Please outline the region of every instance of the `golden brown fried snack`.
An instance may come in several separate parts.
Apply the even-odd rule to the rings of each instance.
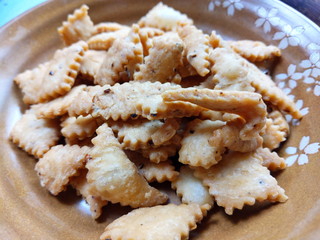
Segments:
[[[262,166],[262,159],[257,156],[254,152],[248,153],[239,153],[233,152],[224,156],[223,161],[207,170],[202,168],[197,168],[195,171],[195,176],[203,180],[204,185],[209,187],[209,192],[215,199],[218,205],[224,207],[227,214],[232,215],[234,209],[242,209],[245,204],[252,205],[257,201],[263,201],[267,200],[271,202],[285,202],[288,198],[285,194],[285,192],[277,183],[276,179],[271,176],[269,171],[266,167]]]
[[[62,40],[64,41],[65,45],[70,45],[80,40],[87,40],[93,34],[94,30],[94,26],[88,14],[88,9],[90,8],[86,5],[82,5],[81,8],[75,10],[73,14],[72,15],[68,15],[68,20],[63,22],[62,26],[58,28],[58,32]]]
[[[80,68],[79,72],[82,76],[90,79],[90,80],[94,79],[94,78],[98,72],[106,55],[106,53],[105,51],[101,51],[89,50],[85,52]]]
[[[94,27],[94,35],[99,34],[105,32],[112,32],[125,29],[130,29],[130,27],[126,25],[121,24],[114,22],[103,22],[96,24]]]
[[[268,148],[259,148],[257,149],[255,154],[262,158],[262,165],[266,167],[271,171],[284,170],[286,167],[285,159],[281,157],[276,153],[278,152],[270,152],[272,151]]]
[[[99,196],[102,200],[106,200],[115,203],[119,203],[122,205],[128,205],[134,208],[141,207],[152,206],[164,203],[167,201],[167,196],[149,185],[145,179],[139,174],[135,165],[128,158],[122,149],[119,142],[114,136],[111,127],[110,129],[106,123],[97,128],[97,137],[91,140],[94,145],[90,154],[92,159],[88,161],[86,168],[88,169],[87,178],[88,181],[91,186],[90,193],[95,196]]]
[[[142,208],[134,210],[127,214],[117,219],[106,227],[104,233],[100,236],[100,240],[112,239],[113,240],[159,240],[188,239],[189,232],[197,227],[196,223],[201,221],[203,217],[201,210],[198,204],[190,204],[188,205],[184,204],[178,205],[171,204],[163,206],[158,206],[147,208]]]
[[[96,50],[105,50],[107,51],[112,45],[116,39],[121,38],[119,39],[124,39],[130,32],[130,28],[127,28],[112,32],[103,32],[99,34],[93,36],[87,41],[88,43],[89,49]]]
[[[14,80],[22,90],[24,103],[28,104],[32,104],[49,101],[50,100],[63,95],[70,91],[80,68],[80,64],[82,60],[84,53],[88,48],[86,42],[81,41],[61,50],[57,50],[50,61],[40,65],[32,70],[28,70],[16,76]]]
[[[28,153],[33,155],[37,158],[42,157],[52,146],[56,145],[59,139],[60,135],[59,129],[59,125],[58,121],[49,119],[38,119],[35,114],[33,110],[27,110],[22,116],[20,120],[15,124],[10,134],[10,140]]]
[[[65,190],[70,178],[79,174],[79,170],[84,168],[90,148],[85,146],[86,147],[80,147],[76,145],[71,146],[69,145],[58,145],[53,147],[39,160],[35,166],[35,169],[40,179],[41,186],[46,188],[51,194],[56,195]]]

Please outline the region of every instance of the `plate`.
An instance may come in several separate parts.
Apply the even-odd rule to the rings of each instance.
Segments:
[[[320,193],[319,189],[320,175],[319,142],[320,128],[318,122],[320,102],[320,28],[301,14],[279,1],[258,0],[182,1],[174,0],[166,3],[193,18],[196,25],[208,32],[214,29],[227,39],[245,39],[260,40],[281,47],[283,56],[273,68],[272,75],[279,86],[295,100],[304,117],[300,123],[287,117],[292,125],[290,138],[280,149],[280,154],[286,158],[288,169],[275,174],[280,184],[285,190],[290,199],[285,203],[247,207],[242,211],[235,211],[234,216],[227,216],[217,205],[190,236],[191,239],[219,239],[223,240],[240,239],[320,239]],[[97,221],[92,220],[84,202],[70,189],[55,198],[40,186],[38,178],[34,171],[35,160],[12,144],[7,140],[10,130],[26,108],[21,101],[21,94],[11,80],[17,73],[36,66],[50,57],[56,48],[63,47],[56,30],[63,20],[85,1],[81,0],[70,1],[57,0],[46,2],[15,19],[0,30],[0,77],[1,81],[0,98],[1,109],[0,138],[0,153],[1,157],[0,180],[0,239],[98,239],[105,226],[114,219],[130,210],[116,205],[105,207],[103,216]],[[136,21],[158,2],[154,1],[136,0],[93,0],[87,2],[90,8],[89,14],[95,23],[103,21],[113,21],[128,24]]]

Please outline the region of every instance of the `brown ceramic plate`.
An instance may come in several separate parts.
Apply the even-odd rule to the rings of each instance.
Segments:
[[[247,207],[242,211],[235,211],[234,216],[227,216],[220,207],[215,207],[203,221],[199,228],[191,234],[191,239],[270,239],[320,239],[320,181],[319,140],[320,130],[318,121],[320,105],[319,97],[320,93],[320,29],[305,17],[279,1],[237,0],[204,1],[192,0],[190,1],[168,1],[169,5],[189,15],[199,27],[207,31],[214,29],[228,39],[248,39],[261,40],[281,47],[284,55],[274,68],[272,75],[282,88],[294,98],[305,116],[301,122],[292,121],[292,133],[288,141],[281,147],[280,152],[287,160],[289,167],[284,171],[276,175],[281,186],[286,190],[289,200],[283,204],[264,205]],[[90,15],[95,23],[103,21],[113,21],[128,24],[136,21],[157,3],[156,1],[134,0],[95,0],[91,1],[77,0],[72,1],[56,0],[46,3],[28,12],[10,23],[0,30],[0,77],[1,81],[0,96],[1,115],[0,134],[0,154],[1,158],[0,177],[0,239],[78,239],[98,239],[106,225],[121,214],[125,213],[130,209],[109,205],[104,209],[105,214],[97,221],[92,220],[83,201],[71,190],[54,197],[39,185],[39,181],[34,171],[35,160],[12,144],[7,140],[10,130],[25,108],[21,101],[21,95],[12,80],[17,73],[33,67],[49,58],[55,49],[62,47],[56,29],[72,10],[86,2],[90,7]]]

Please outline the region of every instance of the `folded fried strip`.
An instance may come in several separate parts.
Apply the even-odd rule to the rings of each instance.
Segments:
[[[167,31],[176,29],[179,23],[193,24],[193,20],[187,17],[187,15],[183,14],[180,12],[160,2],[155,6],[143,17],[138,21],[138,24],[142,27],[152,27]]]
[[[60,131],[59,124],[57,120],[47,119],[38,119],[33,110],[28,110],[23,114],[21,118],[14,126],[10,134],[10,138],[12,142],[16,144],[28,153],[33,155],[38,158],[42,157],[52,146],[56,145],[59,139],[60,135]]]
[[[123,38],[117,38],[109,49],[96,77],[94,83],[102,86],[106,84],[113,85],[121,80],[124,81],[132,80],[134,72],[137,66],[137,64],[141,64],[143,60],[143,48],[140,40],[139,33],[139,27],[135,23],[131,29],[127,37]]]
[[[90,8],[86,5],[82,5],[80,9],[76,9],[72,15],[68,15],[68,20],[63,22],[62,26],[58,28],[58,32],[60,36],[66,45],[70,45],[80,40],[87,40],[93,34],[94,30],[94,26],[88,14],[88,9]]]
[[[193,25],[186,24],[181,26],[177,29],[179,35],[185,44],[186,48],[185,54],[188,61],[196,70],[199,75],[203,77],[207,75],[210,71],[209,52],[209,36],[198,29]]]
[[[47,188],[51,194],[56,195],[65,190],[70,178],[78,174],[79,174],[79,170],[84,168],[90,148],[85,146],[84,147],[80,147],[76,145],[64,145],[58,145],[53,147],[39,160],[35,166],[35,169],[40,179],[41,186]]]
[[[77,139],[81,140],[87,138],[92,137],[94,134],[99,125],[99,119],[95,119],[90,115],[86,115],[88,116],[68,117],[61,123],[62,130],[61,128],[61,131],[62,135],[70,140]]]
[[[170,204],[168,205],[151,207],[149,208],[142,208],[134,210],[127,214],[117,219],[106,227],[104,233],[100,236],[100,240],[112,239],[113,240],[159,240],[188,239],[189,232],[197,227],[196,223],[201,221],[203,217],[199,204],[190,204],[188,205],[184,204],[178,205]]]
[[[257,62],[267,60],[271,58],[278,57],[282,56],[281,55],[281,51],[278,47],[271,45],[268,46],[264,43],[260,41],[245,40],[242,40],[238,41],[231,41],[227,42],[233,50],[239,54],[243,57],[252,62]]]
[[[141,116],[150,120],[159,119],[163,119],[177,117],[198,116],[202,109],[196,105],[183,102],[172,104],[164,102],[161,95],[164,91],[175,89],[181,89],[181,86],[168,83],[162,84],[159,82],[150,83],[152,82],[140,82],[132,81],[124,84],[116,84],[111,87],[105,87],[99,90],[94,97],[93,112],[92,111],[93,116],[100,116],[107,120],[111,118],[115,121],[119,119],[126,120],[131,117],[136,118]]]
[[[240,138],[243,140],[248,140],[257,136],[265,125],[266,117],[266,106],[262,100],[261,95],[256,93],[241,91],[232,91],[212,90],[206,89],[186,88],[184,89],[171,90],[163,93],[162,96],[165,101],[184,101],[189,102],[210,110],[221,111],[240,115],[244,119],[246,123],[240,133]]]
[[[87,177],[88,181],[91,185],[90,193],[95,196],[99,196],[104,200],[110,201],[113,203],[119,203],[122,205],[128,205],[134,208],[148,206],[152,206],[163,203],[167,201],[167,196],[149,185],[145,179],[138,173],[138,170],[134,164],[128,158],[122,149],[119,142],[114,136],[111,127],[110,129],[106,123],[97,128],[97,137],[91,140],[94,146],[90,154],[92,159],[88,161],[86,167],[88,170]]]
[[[288,198],[285,194],[285,192],[277,183],[276,179],[271,176],[269,171],[266,167],[262,166],[262,159],[257,156],[254,152],[248,153],[239,153],[233,152],[224,156],[223,161],[207,170],[202,168],[196,168],[195,172],[195,176],[203,180],[204,185],[209,187],[209,192],[215,199],[218,205],[224,207],[227,214],[232,215],[234,209],[242,209],[245,204],[252,205],[257,201],[262,201],[267,200],[271,202],[285,202]]]
[[[294,102],[279,88],[276,85],[271,78],[256,67],[256,66],[229,49],[223,48],[215,48],[210,54],[210,60],[214,63],[211,71],[215,74],[212,79],[216,85],[214,89],[249,91],[255,91],[261,94],[264,100],[271,103],[282,111],[291,114],[293,117],[298,119],[302,117]]]
[[[139,70],[134,75],[134,80],[141,81],[149,81],[153,82],[158,81],[163,83],[166,82],[180,82],[181,78],[177,71],[178,67],[182,64],[182,55],[184,48],[184,44],[179,37],[177,33],[169,32],[157,37],[152,38],[152,47],[148,50],[149,55],[144,58],[144,63],[139,66]]]
[[[271,152],[269,148],[259,148],[255,151],[258,156],[262,158],[263,162],[262,161],[262,165],[266,167],[271,171],[281,170],[286,168],[286,166],[285,159],[281,157],[276,153],[278,152]]]
[[[194,176],[194,170],[191,169],[187,166],[182,166],[180,169],[178,178],[174,181],[172,183],[172,188],[176,190],[177,194],[182,198],[182,203],[188,204],[195,203],[199,204],[202,208],[210,209],[213,205],[214,204],[212,196],[209,193],[209,191],[207,187],[203,185],[202,181]]]
[[[77,193],[83,197],[87,203],[89,205],[92,218],[95,219],[99,218],[102,212],[102,207],[107,205],[108,202],[106,200],[102,200],[99,196],[94,196],[89,193],[90,185],[87,181],[86,177],[87,171],[83,170],[80,175],[75,177],[70,180],[70,184],[77,190]]]
[[[80,64],[82,60],[84,53],[88,48],[86,42],[81,41],[61,50],[57,50],[50,61],[40,65],[32,70],[28,70],[16,76],[14,80],[21,89],[24,95],[22,100],[27,104],[33,104],[47,101],[65,94],[70,91],[80,68]]]
[[[34,112],[38,118],[48,118],[52,119],[63,115],[67,113],[68,111],[69,106],[75,101],[80,92],[84,90],[85,86],[86,85],[80,85],[70,89],[72,90],[65,95],[64,95],[46,103],[41,103],[34,105],[32,105],[32,110],[33,108]]]
[[[209,144],[209,140],[212,136],[213,131],[220,127],[225,125],[225,122],[220,121],[216,121],[195,119],[195,120],[189,122],[183,138],[181,142],[181,148],[179,152],[179,157],[178,159],[181,163],[196,167],[199,166],[206,168],[208,168],[217,163],[221,160],[221,156],[226,148],[222,145],[218,145],[214,146]]]

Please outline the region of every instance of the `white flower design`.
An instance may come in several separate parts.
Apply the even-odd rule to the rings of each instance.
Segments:
[[[278,12],[278,9],[274,8],[273,8],[268,12],[265,8],[261,7],[257,10],[257,12],[260,17],[255,22],[256,27],[263,27],[263,31],[266,33],[270,32],[271,30],[271,26],[277,26],[280,22],[280,18],[276,16]]]
[[[241,10],[244,8],[243,3],[242,5],[241,0],[225,0],[223,3],[223,8],[227,8],[227,13],[229,16],[233,16],[236,9],[240,11]]]
[[[300,112],[302,116],[304,116],[308,114],[309,112],[309,107],[303,107],[304,102],[302,102],[304,101],[300,99],[296,101],[296,107]],[[286,116],[285,114],[285,117],[288,123],[290,123],[295,126],[299,125],[300,123],[300,121],[296,119],[293,119],[291,115],[287,114]]]
[[[215,9],[215,7],[217,7],[221,6],[221,2],[219,1],[210,1],[208,5],[208,11],[209,11],[213,12]]]
[[[308,155],[317,153],[319,152],[320,144],[317,142],[309,144],[310,142],[310,136],[303,136],[300,141],[299,147],[298,148],[294,147],[289,147],[285,149],[286,153],[292,155],[287,158],[286,157],[286,162],[287,166],[292,166],[297,161],[299,165],[303,165],[309,162]]]
[[[305,28],[302,26],[298,26],[294,28],[287,24],[283,26],[282,32],[276,32],[273,37],[273,40],[280,40],[279,46],[277,46],[281,49],[284,49],[288,47],[289,46],[298,46],[300,43],[300,39],[297,37],[300,35],[305,31]]]
[[[319,51],[320,49],[320,45],[315,43],[310,43],[309,45],[308,43],[307,49],[311,50],[312,51]]]
[[[281,80],[279,81],[278,82],[278,87],[280,87],[286,94],[290,94],[292,90],[296,87],[297,87],[297,80],[301,79],[303,76],[303,74],[299,72],[296,72],[296,70],[297,66],[293,64],[290,64],[287,70],[287,73],[282,73],[275,76],[276,80]]]

